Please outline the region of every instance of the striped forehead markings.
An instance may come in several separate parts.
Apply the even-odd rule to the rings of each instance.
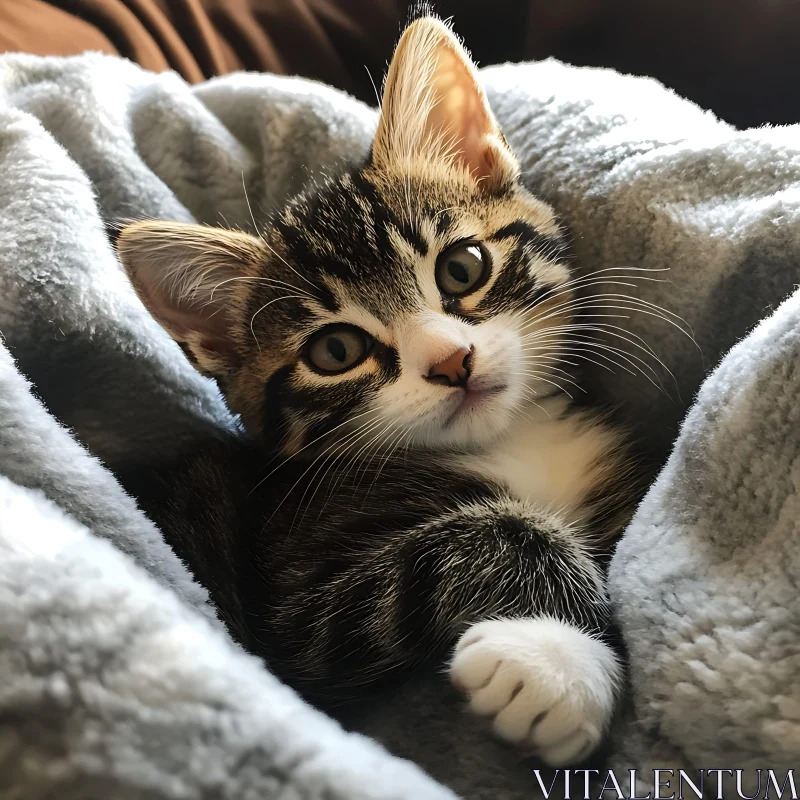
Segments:
[[[295,208],[293,223],[285,225],[282,231],[294,257],[311,273],[318,271],[317,283],[325,284],[325,297],[320,299],[325,307],[337,313],[348,300],[359,304],[386,325],[398,315],[412,310],[422,302],[429,306],[434,300],[420,283],[419,265],[437,239],[445,246],[448,239],[460,240],[473,234],[469,220],[452,208],[431,209],[413,185],[393,187],[390,198],[361,172],[355,172],[329,184],[304,204]],[[504,275],[500,275],[478,306],[484,312],[499,311],[504,302],[517,306],[532,295],[532,285],[548,281],[531,280],[530,260],[538,255],[548,261],[560,254],[564,241],[558,234],[550,235],[522,219],[517,219],[484,236],[487,241],[508,241],[513,250],[502,259]],[[414,212],[420,217],[412,225]]]
[[[542,232],[532,225],[522,220],[517,220],[502,227],[487,237],[492,240],[501,240],[511,238],[515,238],[520,246],[529,248],[532,252],[552,251],[556,249],[560,250],[563,246],[562,236],[556,235],[548,235]]]

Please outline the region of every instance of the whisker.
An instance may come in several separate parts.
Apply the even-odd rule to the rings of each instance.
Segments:
[[[617,326],[599,323],[592,325],[586,324],[571,326],[561,326],[568,335],[572,336],[575,332],[580,333],[595,331],[600,331],[608,335],[622,340],[652,357],[672,379],[678,389],[677,380],[672,372],[647,343],[636,334],[632,334],[633,338],[629,338],[629,332]],[[545,337],[532,336],[530,341],[540,340]],[[632,357],[639,358],[629,352]]]
[[[365,63],[364,67],[368,75],[371,84],[374,91],[378,108],[382,107],[381,106],[381,99],[380,94],[378,90],[372,75],[367,65]]]
[[[617,355],[633,367],[655,387],[666,394],[664,387],[658,381],[658,375],[654,368],[640,357],[608,343],[603,343],[595,339],[587,339],[573,336],[564,338],[567,343],[576,343],[597,350],[602,350],[611,352]],[[652,374],[656,380],[653,379],[648,372]],[[617,361],[617,366],[623,367]]]
[[[321,509],[317,516],[317,520],[323,514],[329,500],[335,491],[345,478],[354,465],[358,463],[364,453],[368,452],[370,447],[377,446],[376,450],[380,449],[380,440],[384,439],[389,430],[385,427],[375,434],[363,445],[359,449],[350,459],[346,465],[341,469],[338,478],[335,479],[327,493]],[[354,494],[360,487],[360,479],[358,483],[354,488]],[[357,468],[355,476],[357,479],[359,469]]]
[[[314,283],[300,273],[276,251],[266,240],[256,224],[245,183],[244,172],[242,172],[242,183],[247,205],[252,219],[255,231],[261,241],[272,253],[276,257],[295,274],[311,286],[315,291],[319,289]]]
[[[353,437],[357,435],[368,425],[372,425],[379,421],[372,420],[359,427],[354,431],[347,434],[343,439],[339,439],[329,445],[326,449],[319,453],[298,478],[290,488],[275,508],[264,526],[264,530],[268,526],[274,516],[298,485],[313,467],[335,447],[341,446]]]
[[[546,380],[546,382],[551,383],[561,380],[570,384],[580,391],[585,393],[587,391],[570,376],[565,371],[561,370],[564,374],[560,376],[551,375],[554,368],[547,366],[547,371],[537,370],[531,370],[530,365],[526,365],[526,369],[521,372],[513,374],[525,374],[535,377],[539,377],[543,380],[545,380],[545,376],[554,380]],[[557,385],[567,394],[572,397],[560,384],[555,383],[552,385]],[[536,366],[545,366],[543,365],[533,365]]]
[[[365,497],[368,496],[374,487],[383,469],[397,450],[397,446],[410,432],[409,428],[403,431],[402,428],[397,437],[389,444],[387,453],[385,457],[382,461],[376,473],[370,486],[367,490]]]
[[[317,492],[325,477],[331,470],[346,454],[350,448],[360,441],[384,421],[379,419],[368,422],[357,431],[359,435],[355,438],[350,437],[343,449],[338,452],[330,452],[309,481],[300,499],[291,527],[293,529],[297,520],[297,514],[303,509],[303,513],[300,519],[301,525],[305,518],[305,514],[312,503]],[[305,497],[310,488],[317,482],[311,496],[303,508]],[[316,480],[326,465],[330,465],[318,480]]]
[[[376,453],[380,448],[380,441],[386,437],[396,426],[397,422],[387,420],[387,426],[382,429],[357,451],[348,464],[346,470],[350,469],[357,460],[361,459],[361,454],[368,451],[370,447],[376,445]],[[373,453],[366,465],[362,459],[360,466],[356,469],[355,478],[358,478],[359,472],[365,473],[375,453]],[[355,487],[356,492],[360,487],[361,477]],[[337,486],[344,477],[344,473],[336,483]]]
[[[548,418],[552,420],[552,416],[549,411],[532,399],[535,394],[529,391],[527,398],[528,402],[536,407],[548,416]],[[528,413],[525,413],[525,415],[532,423],[533,420]],[[518,411],[522,411],[521,407]]]
[[[696,344],[691,327],[679,316],[653,303],[628,295],[617,293],[599,293],[593,295],[576,297],[548,310],[547,314],[539,316],[525,322],[521,328],[523,331],[529,327],[553,316],[560,316],[572,311],[586,309],[613,309],[635,311],[657,317],[672,325]],[[600,303],[593,302],[597,300],[610,301],[617,303],[627,303],[631,306]],[[685,324],[689,331],[683,328],[678,322]]]
[[[337,430],[370,413],[377,413],[383,409],[380,408],[370,408],[348,418],[309,442],[290,457],[295,458],[301,453],[332,434]],[[260,480],[247,495],[249,497],[254,492],[270,477],[279,469],[284,465],[289,458],[285,458],[283,462],[276,467]]]
[[[241,175],[244,194],[249,212],[251,217],[254,232],[263,240],[263,238],[260,233],[259,228],[256,222],[247,191],[244,170],[242,170]]]
[[[587,348],[579,347],[571,347],[569,348],[564,348],[563,352],[567,353],[571,356],[597,365],[601,367],[606,366],[587,356],[586,352],[594,352]],[[637,373],[623,364],[617,362],[609,356],[603,353],[594,353],[598,358],[602,358],[608,361],[632,375]],[[545,348],[534,348],[537,349],[546,350],[550,352],[552,348],[549,347]],[[609,371],[614,372],[610,368],[606,367]]]
[[[600,284],[614,278],[634,280],[643,280],[653,282],[671,282],[665,279],[651,278],[645,275],[631,273],[655,273],[668,272],[671,268],[648,268],[628,266],[617,266],[599,269],[572,279],[551,289],[543,296],[543,300],[550,299],[557,290],[560,295],[565,290],[578,287],[588,281],[593,281]],[[618,271],[629,274],[616,276],[606,274]]]
[[[250,327],[251,333],[261,353],[260,344],[256,336],[254,329],[254,323],[255,319],[261,312],[274,303],[277,302],[290,299],[304,299],[303,295],[286,295],[272,299],[263,305],[255,312],[251,318]]]
[[[558,363],[567,363],[575,367],[579,366],[576,362],[568,361],[565,357],[545,354],[535,356],[537,362],[543,360],[554,361]],[[592,362],[600,366],[614,373],[607,365],[596,362]],[[575,357],[581,360],[591,360],[576,354]],[[558,352],[571,353],[571,350],[564,349]],[[550,348],[535,348],[538,349],[546,349],[549,354]],[[549,367],[549,369],[553,369],[553,367]]]
[[[573,395],[563,387],[554,381],[544,377],[546,373],[540,372],[535,373],[528,370],[512,372],[511,374],[527,376],[534,376],[538,379],[555,387],[560,391],[567,395],[574,400]],[[574,383],[574,380],[569,382]],[[575,384],[576,388],[577,384]]]
[[[228,283],[236,281],[253,281],[284,289],[289,289],[303,294],[307,297],[312,300],[316,299],[304,289],[295,286],[287,282],[261,276],[239,276],[228,278],[216,284],[209,296],[212,302],[214,293],[222,286]]]

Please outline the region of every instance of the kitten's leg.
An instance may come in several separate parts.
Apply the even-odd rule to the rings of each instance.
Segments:
[[[474,712],[493,718],[493,729],[500,736],[525,751],[533,753],[551,766],[560,766],[578,761],[590,753],[602,739],[612,716],[622,669],[613,650],[598,638],[568,623],[551,617],[488,620],[472,625],[460,639],[450,669],[451,678],[456,687],[468,695],[470,707]]]
[[[287,678],[315,695],[321,687],[359,695],[367,685],[431,659],[445,657],[462,635],[452,677],[471,695],[473,707],[495,717],[495,729],[506,738],[539,749],[542,756],[553,763],[587,755],[609,723],[619,669],[612,650],[595,637],[606,629],[610,617],[602,571],[581,532],[525,503],[497,496],[430,519],[427,523],[399,530],[371,519],[358,531],[350,520],[326,541],[328,564],[296,557],[283,579],[283,596],[266,611],[276,642],[289,646]]]

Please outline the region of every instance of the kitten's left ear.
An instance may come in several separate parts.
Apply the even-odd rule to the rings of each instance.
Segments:
[[[151,314],[180,345],[199,371],[212,377],[223,378],[237,366],[236,322],[244,313],[241,298],[246,294],[242,284],[257,274],[258,266],[266,261],[265,247],[260,239],[241,232],[204,226],[162,221],[135,222],[122,229],[116,242],[118,256],[140,298]]]
[[[519,167],[493,115],[469,55],[445,23],[433,17],[426,17],[413,22],[403,34],[391,62],[384,89],[380,120],[373,145],[372,162],[377,169],[406,169],[423,164],[451,164],[462,167],[485,189],[490,191],[504,188],[518,178]]]

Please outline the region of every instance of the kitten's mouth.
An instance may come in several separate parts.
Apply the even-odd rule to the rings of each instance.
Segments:
[[[507,385],[503,384],[489,387],[472,389],[467,387],[459,390],[462,395],[458,403],[444,423],[442,427],[446,429],[452,425],[459,418],[479,408],[490,397],[501,393],[507,389]]]

